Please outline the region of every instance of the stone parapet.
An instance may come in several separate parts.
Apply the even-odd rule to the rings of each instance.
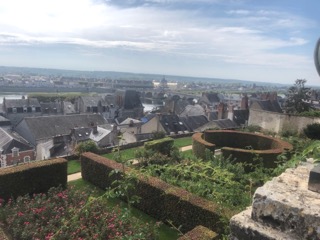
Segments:
[[[252,207],[245,211],[233,217],[230,222],[232,233],[230,239],[309,239],[320,239],[320,194],[312,191],[308,190],[308,184],[309,174],[314,165],[307,163],[294,169],[289,169],[277,177],[268,182],[263,186],[257,189],[254,196]]]

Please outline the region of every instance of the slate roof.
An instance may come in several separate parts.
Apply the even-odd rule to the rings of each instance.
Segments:
[[[99,96],[81,96],[81,98],[83,102],[84,106],[98,106],[100,101],[101,103],[102,106],[107,106],[109,105],[108,101],[106,101],[103,97]]]
[[[203,131],[209,129],[216,129],[214,128],[221,129],[235,129],[240,127],[233,121],[229,119],[221,119],[219,120],[215,120],[211,121],[200,127],[194,130],[197,131]]]
[[[120,125],[128,125],[132,123],[134,124],[138,124],[142,123],[142,121],[131,118],[126,118],[125,120],[120,123]]]
[[[167,133],[168,134],[182,132],[189,131],[188,129],[183,122],[182,123],[177,115],[161,115],[160,119],[160,123],[164,129]]]
[[[145,123],[149,121],[155,117],[157,115],[155,114],[149,113],[151,114],[148,114],[141,118],[141,120],[144,124]]]
[[[125,93],[124,105],[124,109],[133,109],[137,107],[142,107],[142,103],[140,99],[139,93],[137,91],[131,90],[126,90]]]
[[[207,117],[203,115],[198,115],[200,116],[192,116],[184,117],[180,117],[181,122],[183,122],[190,132],[192,132],[196,129],[208,123],[208,121]]]
[[[73,129],[73,134],[72,134],[75,140],[78,141],[85,141],[90,139],[90,134],[92,130],[92,128],[90,127],[83,127],[81,128],[77,128]]]
[[[19,149],[19,151],[33,150],[32,149],[34,148],[28,144],[26,140],[25,140],[20,136],[16,133],[11,133],[8,131],[3,130],[5,129],[0,128],[0,152],[3,154],[8,154],[12,152],[11,150],[15,147]]]
[[[181,118],[182,117],[191,116],[198,116],[203,115],[205,114],[205,110],[204,109],[201,105],[197,104],[195,105],[187,105],[184,110],[184,111],[180,113]]]
[[[218,111],[212,111],[214,112],[210,112],[209,114],[209,118],[210,122],[212,120],[218,120]]]
[[[79,127],[86,127],[94,125],[101,125],[107,123],[102,116],[97,114],[82,114],[80,115],[72,115],[52,116],[32,117],[28,117],[23,120],[17,125],[19,125],[25,122],[35,139],[51,138],[52,137],[62,135],[66,135],[70,134],[71,129]]]
[[[37,98],[30,98],[26,99],[5,99],[5,104],[6,108],[14,108],[27,106],[31,106],[40,107],[40,104]]]
[[[245,124],[248,121],[249,117],[249,110],[242,109],[240,110],[234,110],[234,112],[233,121],[235,122],[239,125]]]
[[[283,113],[283,112],[278,102],[279,101],[273,100],[255,100],[251,105],[253,109],[258,109],[253,105],[256,104],[260,107],[261,110],[273,112]]]
[[[76,112],[74,104],[73,104],[69,101],[64,101],[63,104],[63,110],[64,114],[75,114]]]

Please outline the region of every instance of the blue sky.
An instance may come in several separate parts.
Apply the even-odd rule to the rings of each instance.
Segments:
[[[11,66],[54,68],[62,69],[119,71],[143,73],[250,80],[257,82],[293,83],[298,78],[306,79],[308,84],[320,85],[320,77],[317,75],[313,60],[313,53],[316,42],[320,35],[320,0],[142,0],[8,0],[0,2],[0,65]]]

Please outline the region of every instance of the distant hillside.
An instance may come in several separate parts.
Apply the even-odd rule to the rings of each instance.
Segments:
[[[252,84],[254,83],[259,86],[283,86],[284,84],[271,83],[261,82],[256,82],[244,80],[213,78],[190,77],[184,76],[165,75],[155,74],[133,73],[124,72],[104,71],[88,71],[70,70],[56,69],[36,68],[16,67],[0,66],[0,74],[18,74],[22,75],[26,74],[29,75],[33,75],[60,76],[71,77],[92,78],[105,78],[109,79],[126,80],[128,79],[133,80],[161,80],[164,76],[168,81],[187,82],[193,82],[197,83],[201,82],[205,83],[228,84],[236,83],[241,84]]]

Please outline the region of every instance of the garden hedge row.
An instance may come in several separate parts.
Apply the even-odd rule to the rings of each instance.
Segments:
[[[194,133],[192,137],[192,147],[194,155],[200,158],[205,159],[205,157],[206,149],[207,149],[214,153],[215,151],[215,144],[209,142],[204,140],[202,137],[204,135],[201,133]]]
[[[0,198],[7,200],[10,198],[14,198],[28,194],[46,192],[52,187],[56,187],[60,186],[65,187],[67,186],[67,160],[60,158],[58,159],[47,160],[43,161],[31,162],[27,164],[20,165],[13,167],[4,168],[0,169]]]
[[[193,148],[194,154],[198,157],[204,158],[203,151],[210,144],[214,144],[217,148],[221,148],[222,155],[226,158],[231,157],[236,160],[242,162],[250,163],[254,163],[254,159],[258,156],[263,160],[264,167],[276,167],[277,156],[283,153],[288,153],[293,149],[292,145],[282,140],[270,137],[260,134],[249,133],[229,130],[208,130],[203,133],[197,133],[193,135]]]
[[[206,227],[219,233],[222,228],[221,216],[217,207],[213,202],[207,200],[194,195],[181,188],[175,187],[157,178],[153,177],[142,176],[136,171],[126,167],[119,163],[93,153],[85,153],[81,156],[82,178],[103,189],[110,187],[115,180],[121,179],[123,169],[127,172],[132,172],[136,174],[138,179],[132,194],[141,197],[140,202],[134,204],[137,208],[159,220],[166,222],[167,221],[171,221],[176,227],[181,226],[181,231],[184,233],[191,230],[199,225]],[[117,174],[112,174],[110,177],[110,172],[117,169]]]

